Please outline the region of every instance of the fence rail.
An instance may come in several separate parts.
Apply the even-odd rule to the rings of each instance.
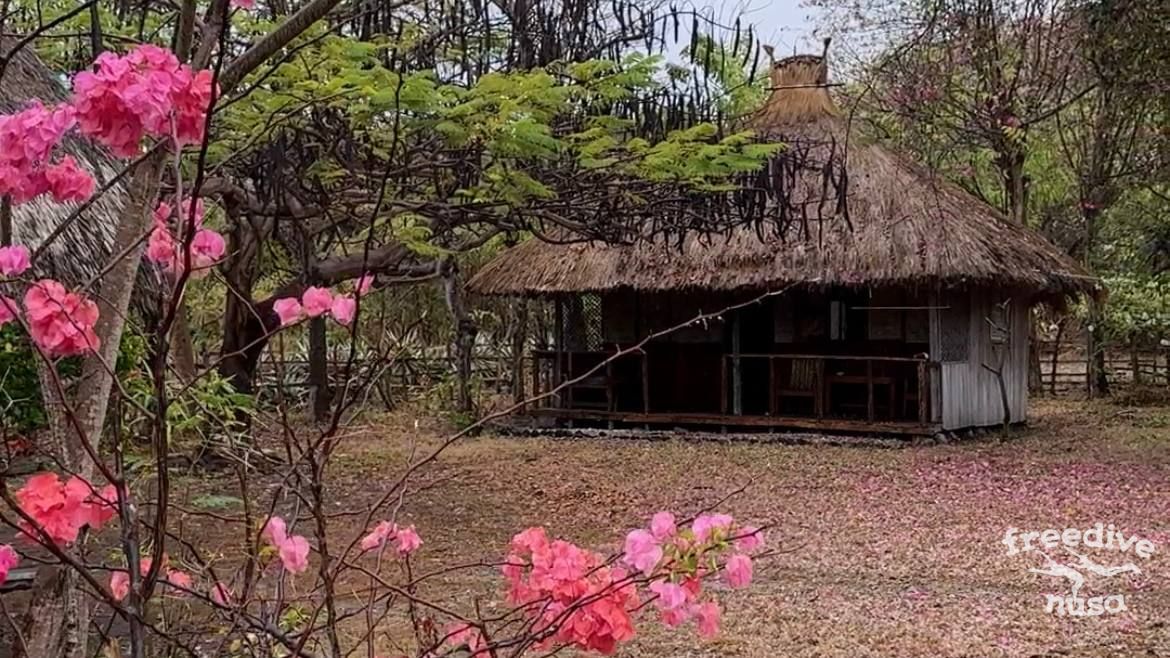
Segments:
[[[1170,351],[1163,349],[1144,349],[1132,350],[1127,347],[1109,346],[1105,351],[1105,371],[1109,382],[1115,384],[1130,384],[1137,383],[1170,385]],[[1040,354],[1041,380],[1045,391],[1054,395],[1069,394],[1085,390],[1088,373],[1088,360],[1084,351],[1079,349],[1061,349],[1058,354],[1050,343],[1041,343]]]
[[[456,371],[455,358],[446,356],[400,357],[389,362],[355,361],[349,374],[350,381],[364,381],[375,376],[378,393],[389,407],[394,400],[406,399],[453,378]],[[1170,386],[1170,349],[1140,349],[1132,352],[1128,347],[1111,346],[1106,351],[1105,367],[1110,383],[1129,384],[1136,380],[1140,383]],[[1063,342],[1059,353],[1054,355],[1052,342],[1045,341],[1040,344],[1041,380],[1044,391],[1055,396],[1077,394],[1085,389],[1088,367],[1084,352],[1077,345]],[[264,395],[282,387],[287,395],[299,396],[309,394],[308,361],[302,358],[279,361],[265,360],[259,365],[255,380],[256,389]],[[499,355],[479,355],[472,359],[472,374],[485,390],[495,393],[505,393],[512,390],[513,358]],[[346,375],[346,359],[332,359],[327,360],[327,372],[331,386],[340,386]],[[531,355],[524,359],[522,380],[526,390],[532,386],[533,368]],[[380,373],[373,373],[374,368],[382,369]]]
[[[373,379],[376,391],[388,409],[397,401],[407,399],[454,377],[456,370],[454,357],[434,357],[405,357],[378,361],[356,360],[352,363],[345,359],[330,359],[326,361],[326,373],[331,387],[338,388],[348,379],[351,383],[363,383]],[[254,380],[254,386],[261,395],[268,395],[280,389],[287,395],[298,397],[308,394],[312,387],[308,380],[309,361],[304,359],[287,359],[279,361],[266,360],[259,364]],[[511,391],[512,361],[509,357],[493,356],[478,356],[472,359],[472,376],[486,388],[495,392]]]

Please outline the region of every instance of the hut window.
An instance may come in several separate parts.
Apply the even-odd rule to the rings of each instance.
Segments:
[[[965,293],[956,293],[953,297],[947,300],[947,308],[940,309],[939,344],[939,360],[943,362],[964,362],[968,360],[970,333],[970,313],[969,300]]]
[[[594,293],[565,298],[563,314],[563,334],[565,341],[565,349],[572,351],[597,351],[603,347],[604,333],[601,298]]]
[[[992,345],[1005,345],[1010,342],[1011,312],[1011,300],[1009,299],[1001,302],[993,304],[987,320],[989,325],[990,339]]]

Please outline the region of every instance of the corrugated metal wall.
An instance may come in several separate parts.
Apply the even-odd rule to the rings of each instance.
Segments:
[[[941,419],[944,429],[952,430],[970,427],[998,425],[1003,421],[1002,399],[998,377],[984,365],[994,369],[1002,368],[1013,423],[1026,420],[1027,400],[1028,309],[1020,299],[1012,299],[1007,305],[1006,316],[996,308],[1010,297],[995,291],[977,290],[969,293],[952,292],[948,294],[970,294],[970,304],[947,305],[947,292],[939,293],[933,306],[939,307],[932,311],[931,334],[932,358],[939,354],[943,332],[961,322],[962,318],[947,314],[966,312],[968,349],[966,360],[941,363],[937,400],[941,401]],[[992,344],[992,321],[1004,324],[1003,343]]]

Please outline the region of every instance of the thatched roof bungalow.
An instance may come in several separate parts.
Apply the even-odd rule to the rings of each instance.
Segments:
[[[1071,296],[1097,293],[1097,283],[1077,263],[1032,230],[1011,223],[995,209],[905,157],[855,132],[827,92],[827,67],[824,57],[801,55],[774,62],[771,74],[773,94],[749,122],[760,136],[789,145],[760,175],[771,220],[718,235],[689,235],[681,245],[650,239],[630,245],[528,241],[508,250],[481,269],[468,285],[474,293],[554,299],[558,321],[553,349],[536,354],[537,382],[547,387],[579,377],[611,353],[669,325],[772,291],[784,292],[710,322],[653,340],[640,355],[615,362],[568,388],[536,413],[567,421],[780,426],[920,433],[1025,420],[1029,309],[1038,302],[1059,303]]]

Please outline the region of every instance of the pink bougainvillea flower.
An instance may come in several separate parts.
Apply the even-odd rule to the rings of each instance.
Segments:
[[[678,627],[690,619],[691,615],[691,610],[685,607],[680,607],[661,611],[661,619],[664,625],[671,628]]]
[[[45,279],[32,284],[25,294],[24,301],[30,336],[39,347],[52,356],[67,356],[85,353],[98,348],[100,343],[94,329],[98,316],[97,305],[81,295],[67,291],[59,282]]]
[[[24,246],[20,245],[12,246],[0,247],[0,275],[11,277],[19,276],[29,269],[30,265],[30,251]]]
[[[220,233],[209,229],[201,229],[196,232],[191,244],[191,258],[194,275],[199,276],[206,274],[210,267],[221,260],[226,250],[226,241]]]
[[[68,543],[76,540],[79,531],[84,525],[99,530],[115,513],[113,502],[116,498],[111,486],[95,493],[89,484],[75,476],[63,483],[55,473],[41,473],[31,477],[15,495],[21,508],[50,539],[59,543]],[[23,528],[26,534],[36,539],[40,536],[30,528]]]
[[[309,317],[317,317],[329,312],[332,308],[333,298],[331,291],[325,288],[315,287],[310,287],[303,293],[301,301],[305,312]]]
[[[203,141],[206,125],[207,112],[211,105],[213,93],[212,74],[210,70],[201,70],[190,76],[189,69],[181,85],[177,88],[174,96],[176,119],[175,135],[179,144],[198,144]]]
[[[247,10],[255,9],[255,0],[231,0],[231,7]]]
[[[653,515],[650,526],[650,530],[655,539],[661,541],[674,536],[677,530],[676,521],[674,515],[666,511],[662,511]]]
[[[357,279],[355,286],[355,292],[358,297],[365,296],[370,291],[375,279],[374,274],[366,274]]]
[[[697,517],[692,524],[692,531],[696,540],[700,543],[705,543],[711,539],[713,532],[718,531],[725,533],[731,527],[734,522],[733,518],[725,514],[705,514]]]
[[[331,307],[331,314],[338,323],[344,326],[348,326],[352,323],[356,310],[356,301],[353,297],[347,296],[338,296],[333,299]]]
[[[734,588],[740,588],[748,586],[752,580],[753,570],[752,562],[749,556],[738,554],[729,558],[725,566],[725,573],[726,579],[729,585]]]
[[[285,542],[278,546],[280,559],[286,570],[295,574],[303,572],[308,568],[308,556],[310,549],[309,543],[305,537],[298,535],[288,536]]]
[[[285,521],[280,517],[273,516],[267,520],[261,532],[261,537],[274,546],[278,546],[287,540],[287,527]]]
[[[645,530],[639,529],[631,532],[626,536],[623,559],[626,564],[647,575],[651,574],[663,557],[663,549],[651,533]]]
[[[421,546],[422,542],[413,525],[398,529],[394,540],[395,548],[400,555],[407,555],[415,551]]]
[[[187,573],[182,571],[171,569],[166,572],[166,579],[171,585],[184,590],[190,590],[193,585],[193,578]]]
[[[753,526],[744,526],[735,533],[737,537],[735,541],[735,546],[738,551],[749,552],[763,547],[764,543],[763,531]]]
[[[173,234],[169,224],[172,217],[172,208],[167,202],[160,202],[154,213],[154,226],[148,242],[147,259],[162,265],[168,271],[176,272],[182,270],[189,260],[193,277],[199,278],[207,274],[209,268],[222,259],[226,249],[226,241],[220,233],[209,229],[202,228],[204,212],[203,202],[199,198],[193,204],[186,198],[180,205],[180,211],[176,219],[180,228]],[[181,246],[187,238],[192,221],[196,230],[188,246],[189,258],[182,253]]]
[[[0,585],[5,582],[11,569],[18,565],[20,560],[19,556],[10,545],[4,544],[0,546]]]
[[[282,518],[273,516],[268,519],[262,531],[261,536],[277,549],[279,557],[284,568],[295,574],[307,570],[310,547],[306,538],[299,535],[288,535],[286,524]]]
[[[710,639],[718,635],[720,624],[721,613],[718,604],[712,601],[708,601],[694,606],[693,612],[697,622],[699,636],[705,639]]]
[[[279,318],[282,327],[297,323],[304,317],[304,310],[299,301],[294,298],[283,298],[275,301],[272,308]]]
[[[397,526],[393,522],[387,521],[381,521],[365,536],[361,539],[360,546],[363,551],[368,551],[373,550],[382,546],[397,532]]]
[[[129,573],[124,570],[116,570],[111,573],[109,584],[110,591],[113,598],[117,601],[121,601],[128,595],[130,586]]]
[[[18,316],[18,307],[16,301],[6,296],[0,295],[0,327],[17,318]]]
[[[526,608],[536,631],[549,633],[549,643],[570,645],[580,649],[606,654],[613,653],[618,643],[632,638],[634,632],[631,615],[641,604],[634,584],[628,581],[625,570],[607,567],[600,556],[562,540],[550,541],[542,528],[530,528],[512,538],[512,552],[501,569],[509,585],[507,596],[509,602],[516,604],[540,603]]]
[[[522,552],[540,553],[546,551],[549,543],[547,533],[543,527],[530,527],[514,536],[511,542],[511,546],[514,551]]]
[[[0,196],[8,195],[14,204],[20,204],[51,191],[61,200],[75,200],[86,191],[92,192],[93,182],[87,173],[80,170],[73,159],[69,158],[56,165],[49,164],[52,152],[63,136],[74,124],[74,111],[67,106],[49,108],[35,102],[13,115],[0,115]]]
[[[214,584],[209,593],[209,597],[215,604],[226,607],[230,605],[232,598],[232,592],[225,584],[218,582]]]
[[[660,610],[673,610],[681,607],[686,603],[688,596],[686,591],[679,585],[663,580],[658,580],[651,583],[648,588],[652,592],[657,595],[656,604]]]
[[[146,255],[149,261],[162,264],[168,269],[175,262],[177,247],[169,231],[165,225],[156,225],[152,230],[148,239]]]
[[[78,73],[73,80],[73,106],[80,131],[123,157],[132,157],[138,154],[144,136],[160,138],[172,136],[179,145],[201,142],[213,92],[210,71],[193,72],[166,49],[147,44],[138,46],[124,56],[107,51],[97,58],[92,68]]]
[[[72,156],[66,156],[59,162],[46,168],[44,174],[49,190],[56,201],[61,203],[70,202],[83,202],[93,194],[95,182],[88,172],[82,170]]]

